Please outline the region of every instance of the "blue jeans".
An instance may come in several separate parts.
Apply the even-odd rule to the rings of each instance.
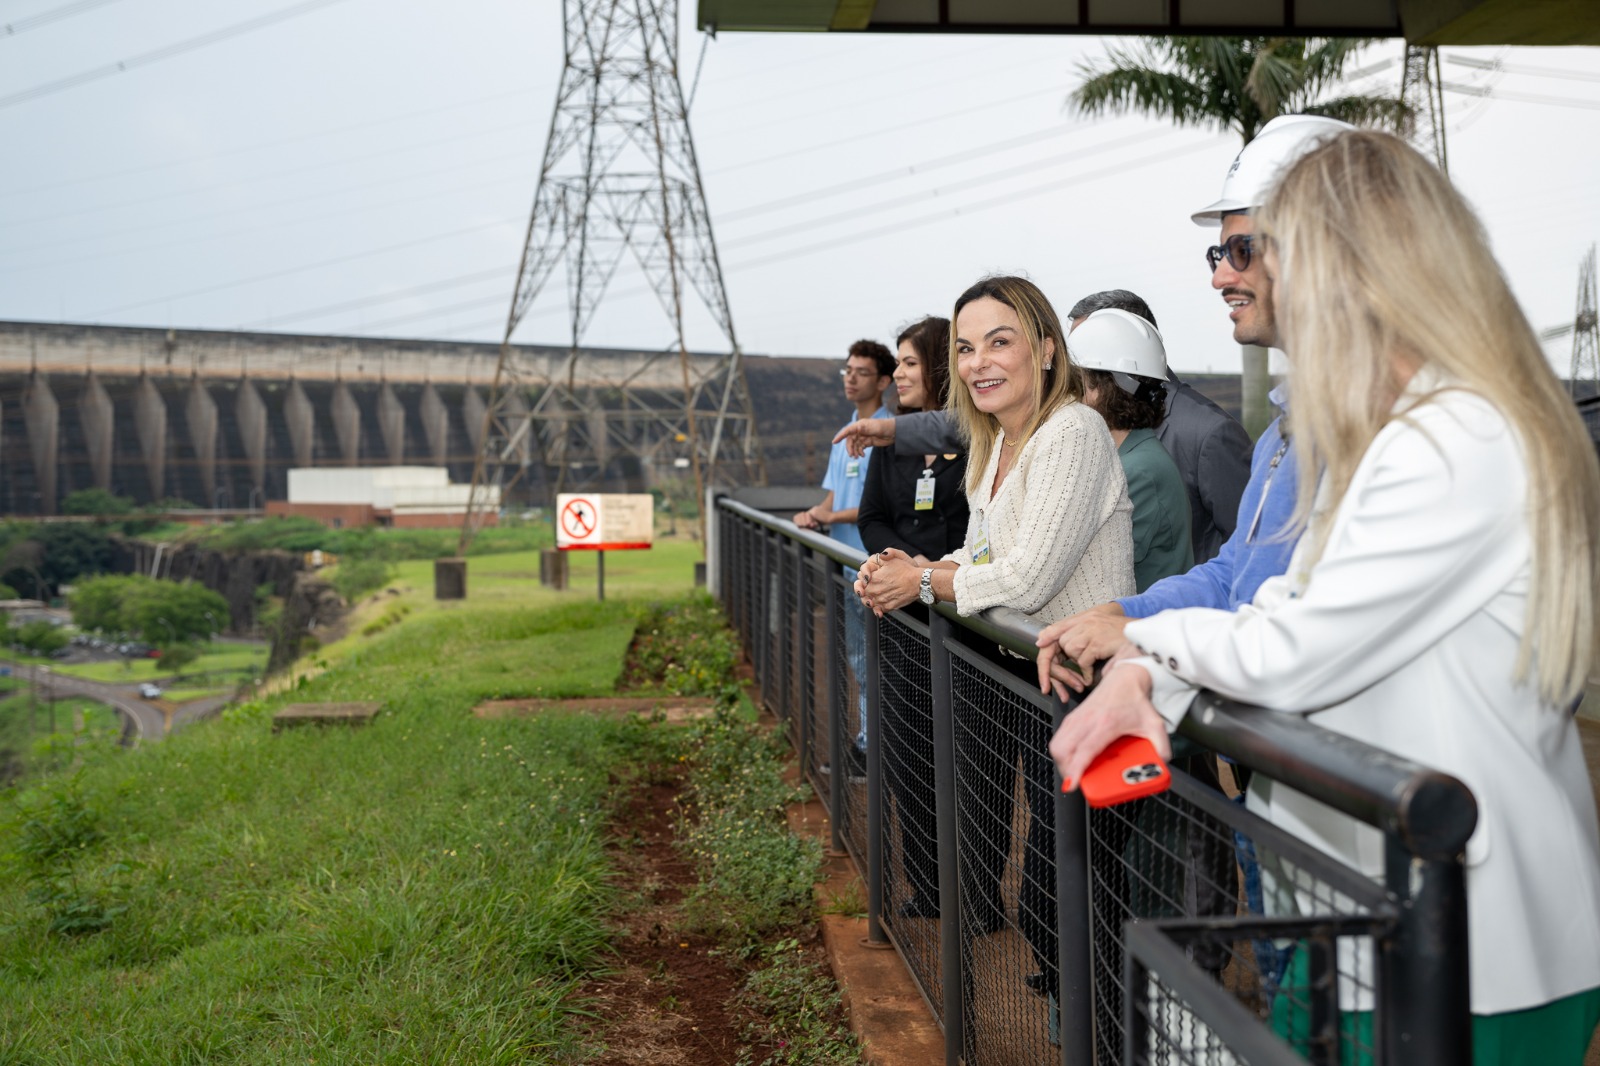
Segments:
[[[845,592],[844,599],[846,658],[857,683],[858,693],[858,732],[853,740],[859,752],[865,753],[867,746],[867,716],[868,660],[866,644],[866,619],[868,610],[852,592]],[[846,566],[843,570],[846,581],[853,585],[858,571]]]

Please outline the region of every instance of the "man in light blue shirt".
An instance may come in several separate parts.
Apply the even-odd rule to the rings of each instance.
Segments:
[[[801,528],[815,530],[826,529],[830,536],[859,550],[865,550],[856,524],[870,453],[853,458],[845,444],[836,442],[830,450],[828,468],[822,486],[828,492],[821,502],[795,515],[792,521]],[[884,344],[862,339],[851,345],[845,367],[841,369],[846,399],[856,407],[853,420],[892,417],[881,398],[891,383],[896,361]],[[854,595],[846,595],[845,600],[846,641],[847,656],[858,687],[859,730],[854,742],[859,752],[866,752],[866,682],[865,609]],[[847,583],[853,584],[857,575],[854,568],[843,569]]]

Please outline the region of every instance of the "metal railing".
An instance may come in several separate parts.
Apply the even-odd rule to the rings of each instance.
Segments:
[[[859,607],[843,571],[862,562],[862,553],[723,496],[716,501],[708,547],[710,582],[751,657],[761,699],[786,725],[807,775],[830,811],[833,848],[850,853],[868,885],[868,937],[894,944],[943,1029],[949,1064],[1318,1063],[1467,1062],[1471,1054],[1463,848],[1476,822],[1476,801],[1459,781],[1307,722],[1201,693],[1176,737],[1172,789],[1158,796],[1099,811],[1060,791],[1045,745],[1068,706],[1038,693],[1031,656],[1039,627],[1023,614],[998,608],[964,620],[948,604],[876,617]],[[1261,773],[1379,830],[1386,855],[1381,878],[1354,870],[1261,818],[1219,790],[1214,753],[1226,757],[1234,774]]]

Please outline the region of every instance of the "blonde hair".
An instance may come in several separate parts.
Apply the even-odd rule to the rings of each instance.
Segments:
[[[979,280],[957,299],[951,318],[949,357],[950,390],[946,406],[968,448],[966,487],[970,497],[978,488],[995,445],[995,436],[1001,425],[995,417],[979,410],[959,374],[955,323],[963,307],[979,299],[992,298],[1015,311],[1032,358],[1037,405],[1014,446],[1020,447],[1039,426],[1065,405],[1081,401],[1084,394],[1082,374],[1070,359],[1061,322],[1049,301],[1033,282],[1015,276],[992,276]],[[1046,338],[1054,342],[1054,351],[1049,370],[1045,368]]]
[[[1448,380],[1447,386],[1477,394],[1501,413],[1520,440],[1528,475],[1527,519],[1531,538],[1531,584],[1514,676],[1519,683],[1534,675],[1541,698],[1562,705],[1579,695],[1596,658],[1595,602],[1600,598],[1600,466],[1590,439],[1496,263],[1480,221],[1442,172],[1393,135],[1372,131],[1339,133],[1287,169],[1257,221],[1276,260],[1278,326],[1291,358],[1295,392],[1294,425],[1300,477],[1295,522],[1309,533],[1307,566],[1322,556],[1332,515],[1312,513],[1321,480],[1331,501],[1342,499],[1366,450],[1381,429],[1406,414],[1392,410],[1401,390],[1398,367],[1436,367]]]

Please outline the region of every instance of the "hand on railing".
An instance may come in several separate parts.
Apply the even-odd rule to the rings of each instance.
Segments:
[[[917,563],[901,549],[889,548],[868,557],[859,571],[854,590],[864,605],[872,609],[878,617],[918,600],[921,570]]]
[[[1136,664],[1112,669],[1124,657],[1118,656],[1108,667],[1099,684],[1080,706],[1065,716],[1049,745],[1049,752],[1062,777],[1074,789],[1091,762],[1111,743],[1122,736],[1142,737],[1149,740],[1163,760],[1171,760],[1172,754],[1166,723],[1151,703],[1152,678],[1148,670]]]
[[[833,443],[845,442],[850,456],[861,457],[867,448],[885,446],[893,444],[895,439],[895,419],[891,418],[858,420],[843,427],[833,439]]]
[[[1068,691],[1082,693],[1088,686],[1095,666],[1123,649],[1126,644],[1124,630],[1129,620],[1113,601],[1069,617],[1046,627],[1037,638],[1039,683],[1042,692],[1048,694],[1053,690],[1063,700],[1068,699]]]

